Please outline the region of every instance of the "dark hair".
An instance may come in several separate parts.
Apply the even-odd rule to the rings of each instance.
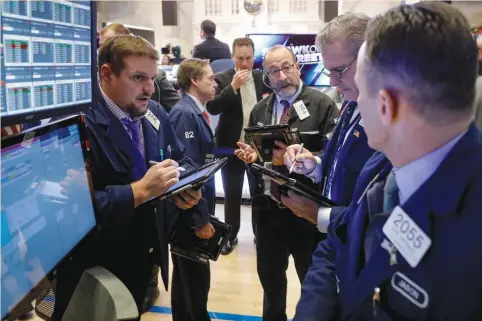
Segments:
[[[159,54],[152,44],[142,37],[131,35],[123,35],[121,36],[115,36],[106,40],[99,50],[98,61],[99,69],[99,73],[102,66],[107,63],[111,64],[112,71],[117,77],[124,67],[124,59],[130,56],[147,57],[157,61],[159,60]]]
[[[107,31],[111,30],[115,35],[127,35],[131,34],[130,30],[126,27],[123,25],[119,23],[114,23],[108,25],[101,30],[100,35],[104,35]]]
[[[413,5],[403,5],[392,9],[370,22],[366,33],[366,59],[365,63],[366,77],[372,96],[382,88],[402,94],[424,119],[433,123],[448,121],[447,114],[452,121],[454,116],[464,118],[471,113],[475,94],[475,86],[477,59],[477,51],[467,20],[458,10],[444,3],[428,2],[421,2]]]
[[[205,72],[203,67],[210,66],[208,62],[200,59],[194,58],[189,58],[191,59],[186,59],[182,61],[179,67],[177,75],[177,83],[182,92],[186,92],[188,91],[192,83],[191,79],[201,79]]]
[[[252,49],[254,54],[254,42],[248,37],[243,37],[241,38],[237,38],[233,41],[232,48],[232,53],[234,56],[235,52],[235,47],[238,46],[251,46]]]
[[[207,37],[214,37],[216,32],[216,25],[213,21],[209,20],[205,20],[201,22],[201,29]]]

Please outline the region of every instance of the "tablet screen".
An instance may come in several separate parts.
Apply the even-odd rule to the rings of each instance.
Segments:
[[[193,173],[192,174],[180,179],[179,182],[172,186],[166,193],[168,193],[177,189],[178,189],[183,186],[190,184],[190,183],[195,181],[200,178],[201,178],[207,174],[212,170],[215,165],[218,165],[218,163],[213,163],[213,166],[209,166]]]

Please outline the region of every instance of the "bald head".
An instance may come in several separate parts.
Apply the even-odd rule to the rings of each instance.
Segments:
[[[292,60],[290,61],[295,64],[296,64],[297,60],[296,56],[290,49],[285,46],[281,45],[275,45],[269,49],[265,55],[263,62],[263,68],[266,68],[273,56],[278,56],[279,54],[283,55],[287,55],[291,56]]]
[[[119,23],[114,23],[109,25],[102,29],[100,33],[99,44],[100,46],[108,39],[115,36],[125,35],[129,35],[131,34],[128,28],[123,25]]]

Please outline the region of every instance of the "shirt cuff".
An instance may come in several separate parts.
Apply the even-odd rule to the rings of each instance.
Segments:
[[[312,179],[314,183],[319,183],[321,180],[321,163],[322,163],[321,159],[317,156],[315,156],[315,157],[317,164],[317,165],[311,173],[306,175],[308,177]]]
[[[331,208],[321,207],[320,207],[318,211],[317,225],[318,229],[321,233],[327,233],[329,222],[330,224]]]

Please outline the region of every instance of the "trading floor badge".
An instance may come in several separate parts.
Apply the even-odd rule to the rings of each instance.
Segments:
[[[390,256],[390,265],[392,266],[398,263],[397,260],[397,250],[393,244],[389,241],[386,239],[384,239],[381,245],[389,254]]]

